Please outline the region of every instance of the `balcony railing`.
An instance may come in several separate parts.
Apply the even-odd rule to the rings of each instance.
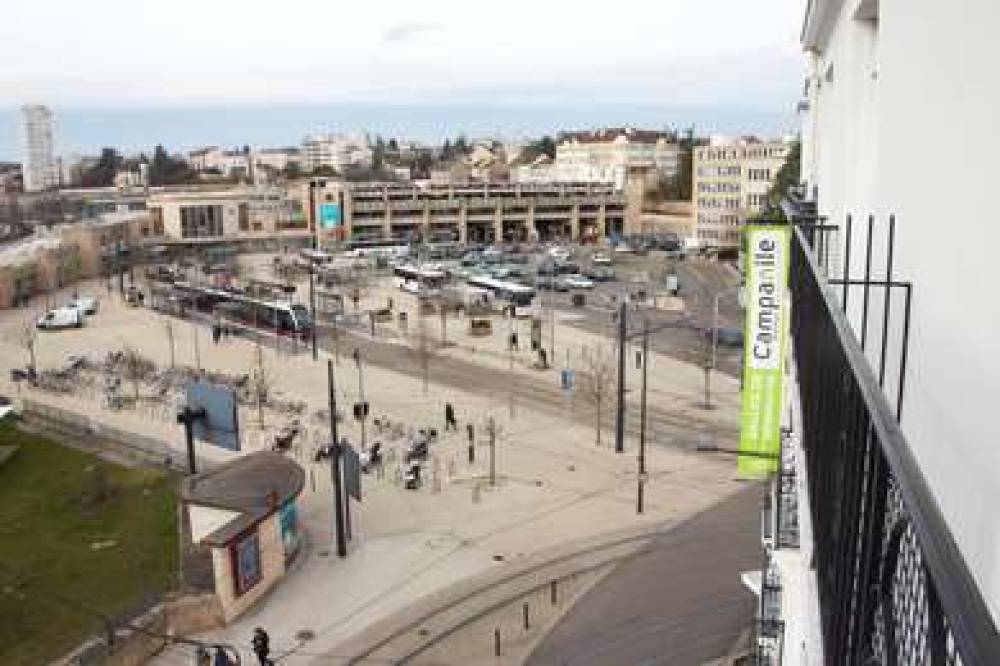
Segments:
[[[870,366],[820,267],[829,250],[821,245],[816,218],[806,213],[794,228],[791,262],[792,328],[802,409],[802,443],[805,454],[824,651],[826,663],[839,665],[1000,664],[1000,639],[987,607]]]

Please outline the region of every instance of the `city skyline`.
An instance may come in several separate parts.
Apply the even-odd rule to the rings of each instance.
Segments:
[[[749,132],[772,138],[797,131],[795,114],[791,104],[780,110],[733,108],[610,105],[585,107],[506,106],[444,106],[422,105],[403,107],[354,104],[337,106],[308,106],[168,109],[88,109],[51,107],[56,117],[55,153],[61,156],[98,154],[102,147],[114,147],[126,153],[150,152],[158,142],[173,151],[184,151],[207,145],[275,147],[300,144],[305,135],[316,133],[350,133],[363,130],[384,136],[432,142],[463,134],[470,137],[497,136],[526,139],[565,130],[615,126],[683,129],[693,126],[700,135],[719,134],[733,136]],[[19,138],[18,108],[0,108],[0,161],[18,161],[23,156]]]

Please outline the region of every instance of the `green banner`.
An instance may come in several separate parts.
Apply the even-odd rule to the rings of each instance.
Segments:
[[[746,327],[744,357],[744,378],[738,470],[742,476],[761,477],[777,470],[780,456],[780,431],[784,369],[789,313],[787,295],[790,240],[789,227],[773,225],[747,225],[745,231],[747,240],[746,265]]]

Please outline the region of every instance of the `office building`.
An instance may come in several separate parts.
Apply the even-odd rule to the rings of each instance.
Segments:
[[[791,145],[788,141],[761,141],[754,138],[746,138],[734,141],[715,138],[708,145],[695,147],[693,158],[693,193],[697,238],[702,245],[728,247],[739,246],[743,225],[747,219],[763,211],[767,204],[767,195],[781,167],[786,161]]]
[[[23,156],[22,163],[23,187],[26,192],[37,192],[59,187],[59,171],[54,154],[54,117],[50,109],[43,105],[30,104],[21,107]]]

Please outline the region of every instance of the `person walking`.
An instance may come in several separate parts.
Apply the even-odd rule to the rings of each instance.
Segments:
[[[260,666],[270,666],[272,662],[268,658],[270,652],[269,641],[269,637],[266,631],[261,626],[254,629],[252,641],[252,647],[254,652],[258,658]]]
[[[232,666],[232,663],[225,651],[221,646],[216,646],[212,666]]]
[[[453,405],[448,401],[445,406],[445,410],[446,430],[457,430],[457,422]]]

